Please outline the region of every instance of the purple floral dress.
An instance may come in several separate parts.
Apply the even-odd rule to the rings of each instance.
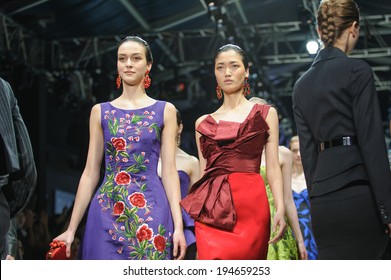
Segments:
[[[82,248],[82,259],[171,259],[173,223],[169,205],[162,182],[157,174],[157,165],[160,152],[160,139],[164,121],[163,118],[166,101],[158,101],[152,105],[144,108],[132,110],[125,110],[114,107],[108,102],[101,104],[101,123],[104,135],[105,151],[105,175],[102,183],[95,193],[89,209]]]

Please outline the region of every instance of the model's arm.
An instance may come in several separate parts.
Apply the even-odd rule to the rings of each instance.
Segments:
[[[317,163],[318,152],[316,142],[313,138],[311,131],[306,122],[302,114],[297,105],[297,101],[293,95],[293,107],[294,117],[298,133],[300,146],[300,151],[302,160],[303,168],[307,186],[308,191],[311,192],[312,184],[314,177],[315,170]]]
[[[189,158],[191,170],[190,175],[189,190],[194,183],[200,179],[200,166],[199,161],[196,157],[192,156],[189,157]]]
[[[176,145],[175,140],[177,128],[176,119],[176,109],[172,104],[167,102],[164,111],[164,128],[162,132],[161,145],[161,156],[162,180],[170,206],[174,224],[174,231],[173,238],[174,246],[173,253],[174,259],[183,259],[186,252],[186,243],[183,231],[183,226],[181,210],[179,203],[181,199],[180,192],[180,186],[178,173],[176,167],[175,155]]]
[[[195,133],[195,138],[198,152],[199,166],[200,177],[202,177],[204,175],[206,167],[206,163],[207,163],[206,159],[203,157],[200,146],[200,140],[201,134],[196,130]],[[198,125],[206,118],[206,115],[204,115],[197,119],[195,125],[195,126],[197,130]]]
[[[104,151],[104,145],[103,132],[101,126],[100,105],[98,104],[92,108],[90,118],[90,135],[89,146],[86,164],[80,180],[72,213],[71,219],[67,230],[62,234],[55,238],[56,240],[65,241],[67,248],[66,252],[68,257],[70,256],[71,245],[78,226],[82,218],[91,199],[94,190],[98,183],[100,175],[100,168]]]
[[[275,202],[276,212],[274,218],[273,232],[278,230],[276,235],[273,239],[268,242],[274,243],[281,239],[284,233],[286,227],[285,216],[285,212],[283,196],[283,184],[281,170],[279,162],[278,153],[279,130],[278,129],[278,118],[277,111],[272,107],[271,107],[266,118],[266,121],[269,127],[269,136],[266,145],[265,153],[266,161],[266,167],[267,179],[269,183],[273,196],[274,202]]]
[[[359,147],[364,160],[370,183],[375,199],[378,210],[383,223],[388,225],[390,237],[391,235],[391,176],[387,154],[387,150],[384,137],[384,129],[381,116],[381,112],[378,97],[375,86],[372,69],[365,63],[359,63],[358,60],[352,72],[352,76],[349,90],[352,93],[353,99],[352,109],[354,122],[354,126],[356,129]]]
[[[290,150],[283,146],[279,146],[279,158],[281,167],[283,182],[283,189],[284,199],[285,213],[289,224],[295,236],[298,246],[300,257],[303,261],[308,259],[308,254],[306,250],[302,233],[300,228],[297,211],[296,207],[293,200],[291,184],[292,178],[292,154]]]
[[[17,247],[18,240],[17,233],[17,224],[16,219],[14,216],[10,221],[10,227],[8,232],[7,241],[7,253],[6,260],[15,260],[17,253],[18,248]]]

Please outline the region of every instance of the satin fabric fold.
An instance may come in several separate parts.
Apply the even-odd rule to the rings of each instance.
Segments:
[[[235,209],[233,206],[232,196],[230,191],[230,187],[227,179],[229,174],[224,174],[217,176],[208,178],[193,192],[181,202],[182,207],[187,211],[192,218],[198,221],[220,228],[228,230],[232,230],[236,222],[236,214]]]

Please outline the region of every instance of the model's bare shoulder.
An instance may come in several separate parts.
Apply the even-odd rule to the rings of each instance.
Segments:
[[[166,102],[164,110],[164,122],[167,123],[167,121],[170,122],[176,120],[176,108],[172,103],[168,102]],[[175,122],[176,124],[176,121]]]
[[[279,160],[281,165],[285,163],[292,164],[292,152],[287,147],[283,146],[279,146],[278,149],[279,156]]]
[[[206,115],[203,115],[197,119],[195,123],[195,127],[197,127],[208,115],[209,114],[204,114]]]
[[[291,153],[290,149],[284,146],[279,146],[279,153],[282,155],[291,155]]]
[[[166,100],[165,110],[172,111],[176,113],[176,109],[175,105],[174,105],[171,103],[167,101]]]
[[[91,112],[91,117],[99,117],[100,119],[101,109],[101,104],[96,104],[92,107]]]

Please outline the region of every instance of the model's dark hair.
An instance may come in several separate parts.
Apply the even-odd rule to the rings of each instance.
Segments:
[[[225,52],[230,50],[234,50],[236,52],[242,57],[242,61],[245,67],[245,69],[248,69],[249,67],[249,62],[247,54],[243,49],[236,45],[232,44],[226,44],[218,49],[216,54],[215,57],[215,62],[220,53]]]
[[[326,47],[329,45],[333,45],[335,42],[342,34],[345,29],[348,28],[356,21],[359,26],[359,9],[356,3],[352,0],[322,0],[319,7],[317,14],[317,21],[318,27],[320,31],[320,38]]]
[[[178,126],[183,123],[182,122],[181,114],[177,109],[176,112],[176,116],[177,124]]]
[[[124,43],[130,41],[132,41],[140,44],[145,48],[146,52],[146,57],[147,63],[153,63],[153,58],[150,46],[149,45],[145,40],[140,37],[136,36],[128,36],[123,39],[123,40],[119,42],[118,47],[118,48]]]

